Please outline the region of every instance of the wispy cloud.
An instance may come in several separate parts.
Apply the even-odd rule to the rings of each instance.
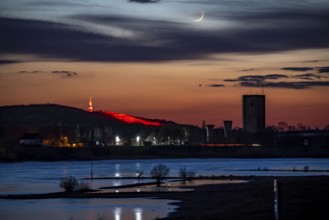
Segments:
[[[217,23],[210,28],[205,27],[202,31],[196,26],[185,23],[178,19],[168,19],[169,12],[165,12],[160,16],[144,16],[133,13],[106,13],[99,7],[102,13],[94,14],[88,10],[65,10],[65,19],[47,19],[55,22],[47,22],[36,19],[0,18],[1,33],[0,38],[0,54],[30,54],[49,59],[58,58],[87,61],[130,62],[140,62],[209,59],[213,55],[231,53],[264,53],[295,50],[329,48],[328,34],[329,8],[323,6],[321,10],[311,7],[306,10],[299,7],[290,7],[285,10],[274,7],[270,7],[273,2],[267,3],[260,1],[250,3],[255,7],[260,4],[269,10],[244,10],[239,7],[237,13],[223,12],[221,5],[232,11],[232,5],[236,5],[237,1],[206,1],[214,6],[208,14],[209,26],[212,22]],[[224,28],[216,22],[227,21],[235,24]],[[133,0],[139,3],[159,2],[154,0]],[[195,4],[201,4],[201,2],[191,1]],[[175,1],[175,5],[182,3]],[[70,6],[62,5],[66,9]],[[114,2],[107,5],[113,6]],[[303,71],[295,69],[294,71]]]
[[[328,78],[329,77],[325,76],[319,74],[307,73],[305,74],[301,74],[292,76],[292,77],[305,80],[311,80],[324,78]]]
[[[321,61],[319,60],[305,60],[307,61],[302,61],[302,63],[315,63]]]
[[[235,79],[226,79],[223,81],[228,82],[238,82],[240,86],[245,87],[265,87],[275,88],[298,89],[306,89],[311,87],[328,86],[329,86],[329,82],[327,81],[314,81],[315,79],[328,78],[325,76],[323,76],[319,74],[315,74],[309,73],[307,74],[302,74],[290,76],[286,75],[279,74],[259,75],[257,75],[241,76]],[[281,81],[284,79],[288,79],[291,78],[295,78],[299,79],[308,80],[309,81],[301,81],[297,82],[291,81]]]
[[[325,87],[329,86],[329,82],[321,81],[303,81],[299,82],[266,82],[261,86],[265,87],[276,88],[295,89],[307,89],[313,87]],[[244,82],[240,85],[247,87],[260,87],[260,85],[249,84],[248,82]]]
[[[223,84],[208,84],[207,87],[219,88],[220,87],[225,87],[225,85]]]
[[[53,71],[50,73],[58,74],[62,76],[63,77],[67,78],[74,77],[78,75],[78,73],[71,71],[65,71],[61,70],[63,71]]]
[[[44,73],[45,71],[34,70],[32,71],[27,71],[23,70],[25,71],[20,71],[17,73],[32,73],[30,74],[39,73]]]
[[[161,1],[159,0],[128,0],[128,2],[132,2],[143,3],[156,3]]]
[[[286,67],[282,68],[282,70],[293,71],[302,72],[309,71],[315,69],[312,67]]]
[[[326,67],[318,67],[317,69],[318,73],[329,73],[329,66],[324,66]]]
[[[312,71],[316,71],[318,73],[329,73],[329,66],[323,66],[321,67],[285,67],[281,69],[283,70],[292,71],[301,72]]]
[[[21,61],[12,60],[8,60],[0,59],[0,65],[9,64],[17,63]]]
[[[70,78],[78,76],[78,73],[77,72],[62,70],[58,71],[58,70],[48,72],[50,71],[47,71],[35,70],[31,71],[24,70],[22,71],[18,71],[18,73],[36,74],[41,73],[53,74],[57,74],[57,75],[62,77],[63,78]]]
[[[244,69],[240,71],[242,71],[246,72],[256,70],[253,68],[249,68],[251,69]]]
[[[289,76],[288,75],[278,74],[269,74],[267,75],[253,75],[241,76],[235,79],[226,79],[223,81],[230,82],[252,82],[256,84],[264,82],[266,80],[275,80],[283,78],[289,78]]]

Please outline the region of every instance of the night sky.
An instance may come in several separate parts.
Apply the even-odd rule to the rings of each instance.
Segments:
[[[248,0],[75,0],[1,0],[0,5],[0,105],[55,103],[87,109],[89,97],[93,97],[94,109],[120,112],[142,117],[164,119],[201,126],[202,121],[220,126],[223,120],[233,120],[233,126],[241,126],[241,98],[243,94],[261,94],[263,89],[266,96],[267,106],[267,125],[276,124],[280,121],[286,121],[290,124],[302,123],[307,125],[323,127],[329,123],[329,0]]]

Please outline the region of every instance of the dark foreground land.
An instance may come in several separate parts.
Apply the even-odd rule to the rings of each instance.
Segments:
[[[197,186],[193,187],[196,191],[188,192],[175,192],[125,193],[113,194],[109,193],[105,194],[85,194],[80,192],[70,193],[57,193],[37,195],[2,196],[1,199],[35,199],[58,198],[89,198],[93,197],[102,198],[121,198],[154,197],[164,199],[180,200],[177,212],[173,213],[166,219],[181,220],[215,220],[219,219],[246,220],[274,220],[273,203],[274,194],[273,191],[273,183],[274,177],[248,177],[249,183],[238,184],[212,185]],[[296,219],[300,220],[309,219],[325,220],[329,219],[329,176],[318,176],[316,177],[278,177],[277,179],[282,182],[282,191],[281,195],[282,201],[282,216],[281,220]]]
[[[261,147],[253,147],[249,146],[237,147],[216,147],[194,146],[119,146],[99,147],[67,148],[39,146],[32,146],[11,145],[7,146],[0,146],[0,161],[49,161],[72,160],[94,160],[117,159],[150,159],[173,158],[329,158],[329,147],[269,147],[265,146]]]

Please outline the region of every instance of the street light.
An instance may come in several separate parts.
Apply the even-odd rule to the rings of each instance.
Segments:
[[[140,136],[137,136],[136,139],[136,143],[139,147],[140,145]]]
[[[119,136],[116,136],[115,141],[115,145],[120,145],[120,140]]]

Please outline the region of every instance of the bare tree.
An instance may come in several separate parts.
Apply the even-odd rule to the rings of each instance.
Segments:
[[[194,171],[188,170],[184,167],[182,169],[181,167],[179,171],[179,175],[182,179],[184,184],[186,181],[187,180],[191,181],[196,174]]]
[[[161,182],[161,180],[162,180],[168,175],[170,171],[169,167],[166,167],[168,166],[161,164],[159,164],[154,167],[153,168],[150,173],[152,177],[152,178],[156,179],[157,183],[157,186],[160,186]]]

